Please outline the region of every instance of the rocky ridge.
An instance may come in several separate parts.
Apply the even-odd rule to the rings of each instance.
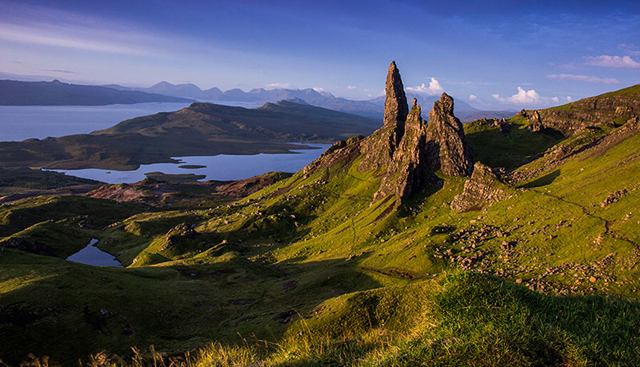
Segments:
[[[637,97],[640,85],[636,85],[619,91],[579,100],[566,105],[535,111],[521,111],[518,116],[527,117],[531,123],[530,128],[534,131],[540,127],[553,128],[566,136],[570,136],[579,131],[591,127],[606,124],[613,126],[622,124],[635,117],[640,113],[640,98]]]

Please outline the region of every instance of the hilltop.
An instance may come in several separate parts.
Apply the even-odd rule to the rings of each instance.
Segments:
[[[576,100],[571,111],[597,116],[585,124],[583,120],[556,122],[555,109],[524,111],[507,119],[481,119],[465,125],[454,115],[454,99],[443,93],[424,120],[419,101],[408,102],[397,65],[393,62],[387,72],[384,125],[366,137],[342,138],[314,162],[292,176],[274,175],[228,186],[174,186],[148,181],[133,185],[108,185],[84,195],[28,198],[4,204],[1,208],[0,339],[2,360],[14,363],[27,359],[28,352],[70,365],[80,358],[97,364],[232,365],[298,366],[315,365],[638,365],[639,329],[640,201],[640,120],[632,101],[640,98],[634,91],[594,97],[591,104]],[[99,239],[98,247],[114,255],[127,268],[99,268],[64,261],[93,238]],[[145,117],[96,134],[100,136],[131,130],[151,137],[158,132],[146,129]],[[612,123],[610,119],[622,104],[630,107]],[[215,107],[196,105],[187,115]],[[168,116],[160,116],[163,128],[172,128]]]
[[[175,162],[170,157],[229,154],[286,153],[291,149],[302,148],[290,142],[330,142],[357,134],[370,134],[377,124],[375,120],[316,107],[284,101],[275,104],[269,103],[257,109],[250,109],[203,103],[195,103],[179,111],[157,114],[126,120],[108,129],[93,132],[89,134],[70,135],[57,138],[31,139],[20,142],[0,142],[0,167],[40,167],[66,169],[91,168],[118,169],[136,169],[141,164],[165,162]]]

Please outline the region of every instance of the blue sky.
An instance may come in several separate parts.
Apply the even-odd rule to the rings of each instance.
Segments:
[[[262,1],[242,0],[228,1],[164,0],[58,1],[0,0],[0,72],[27,75],[43,75],[82,83],[149,86],[163,80],[173,83],[193,83],[204,89],[216,86],[224,90],[234,88],[314,88],[352,99],[368,99],[381,95],[389,62],[396,60],[406,88],[417,93],[436,95],[444,91],[481,109],[520,109],[555,105],[640,83],[640,1],[379,1]]]

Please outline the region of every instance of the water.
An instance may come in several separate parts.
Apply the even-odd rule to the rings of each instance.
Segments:
[[[188,174],[203,175],[207,176],[199,181],[210,180],[234,180],[247,178],[269,172],[275,171],[296,172],[320,156],[330,145],[326,144],[305,144],[319,149],[309,149],[293,150],[291,154],[226,155],[178,157],[173,158],[182,161],[178,163],[161,163],[146,165],[142,165],[139,169],[131,171],[122,171],[95,169],[65,170],[56,170],[56,171],[78,177],[87,178],[113,184],[137,182],[146,178],[145,173],[154,172],[161,172],[167,174]],[[203,168],[179,168],[184,165],[191,165],[206,166]]]
[[[122,121],[136,117],[154,114],[160,112],[173,112],[189,106],[191,103],[139,103],[141,104],[94,106],[0,106],[0,141],[20,141],[31,138],[42,139],[48,137],[58,137],[66,135],[89,133],[96,130],[106,129]],[[215,102],[221,104],[250,108],[258,107],[262,104],[239,102]]]
[[[170,112],[179,110],[190,105],[190,103],[140,103],[142,104],[97,106],[0,106],[0,141],[19,141],[31,138],[43,139],[49,136],[56,137],[66,135],[87,133],[97,130],[108,128],[126,119],[162,112]],[[303,150],[295,150],[295,154],[222,155],[206,157],[176,157],[184,163],[176,164],[168,163],[145,165],[134,171],[113,171],[93,169],[58,171],[76,176],[98,180],[109,183],[133,183],[146,178],[145,173],[154,172],[162,172],[168,174],[187,174],[206,175],[205,180],[229,180],[242,179],[272,171],[296,172],[318,157],[330,145],[316,144],[319,149]],[[260,107],[263,103],[223,101],[215,103],[248,108]],[[207,168],[195,169],[187,169],[179,168],[180,165],[203,165]]]
[[[67,260],[88,265],[99,266],[108,266],[123,267],[123,265],[112,255],[99,249],[95,245],[99,240],[94,238],[89,243],[87,246],[78,252],[68,257]]]

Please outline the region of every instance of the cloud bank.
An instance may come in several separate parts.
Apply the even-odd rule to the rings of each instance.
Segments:
[[[587,82],[602,83],[610,84],[615,83],[619,83],[618,79],[612,78],[600,78],[592,76],[581,75],[569,74],[550,74],[546,77],[550,79],[565,80],[570,80]]]

